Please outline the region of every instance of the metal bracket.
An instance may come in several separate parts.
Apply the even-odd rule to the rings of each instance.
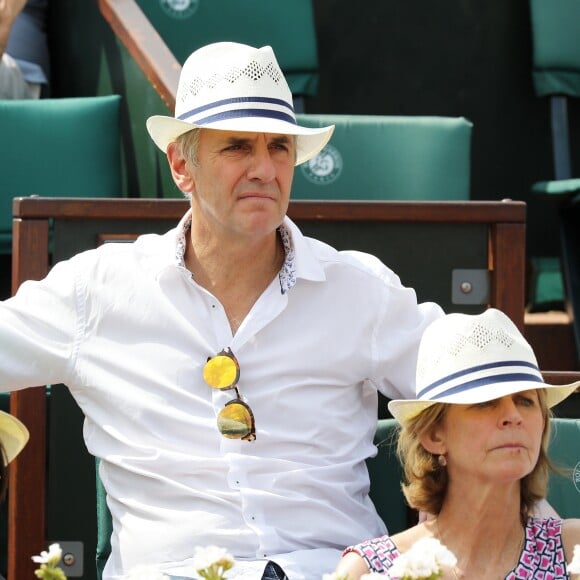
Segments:
[[[454,269],[452,272],[452,304],[471,305],[488,304],[490,293],[490,278],[489,271],[484,269]]]
[[[50,542],[48,544],[58,543],[62,550],[62,558],[59,567],[62,568],[67,578],[82,578],[84,573],[84,544],[80,541],[58,541]]]

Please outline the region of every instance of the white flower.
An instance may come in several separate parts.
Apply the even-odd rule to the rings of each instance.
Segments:
[[[574,547],[573,557],[571,562],[568,565],[568,572],[572,574],[580,574],[580,545],[576,544]]]
[[[131,569],[128,574],[125,578],[125,580],[168,580],[169,576],[166,575],[159,571],[156,567],[144,565],[140,565]]]
[[[43,580],[66,580],[66,576],[63,570],[58,565],[62,556],[62,550],[58,542],[50,545],[48,551],[42,551],[40,555],[31,557],[34,562],[41,565],[40,567],[34,571],[36,577]]]
[[[456,557],[444,546],[436,538],[428,537],[417,541],[411,548],[396,559],[390,571],[390,576],[406,580],[417,579],[429,579],[441,577],[443,566],[452,568],[456,565],[457,561]]]
[[[198,574],[203,578],[207,580],[221,580],[225,579],[224,573],[234,566],[234,558],[223,548],[215,546],[209,546],[207,547],[196,547],[194,553],[193,564]]]
[[[50,566],[55,566],[59,563],[62,556],[62,549],[58,543],[50,544],[48,552],[43,550],[40,555],[36,556],[32,556],[32,560],[36,563],[41,564],[46,564]]]
[[[207,568],[214,564],[223,560],[230,561],[233,565],[233,557],[228,553],[226,549],[216,546],[211,545],[206,547],[195,547],[194,560],[194,567],[203,569]]]

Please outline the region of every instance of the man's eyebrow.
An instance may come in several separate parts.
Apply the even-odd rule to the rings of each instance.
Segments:
[[[290,139],[288,135],[281,135],[274,137],[272,140],[273,142],[281,144],[285,144],[290,143]]]
[[[228,137],[225,141],[226,146],[227,145],[243,145],[251,142],[251,138],[237,137]]]
[[[255,140],[254,138],[233,136],[229,137],[225,140],[226,145],[231,145],[238,146],[245,145],[251,143]],[[286,135],[277,135],[272,138],[269,142],[277,144],[287,144],[291,142],[290,136]]]

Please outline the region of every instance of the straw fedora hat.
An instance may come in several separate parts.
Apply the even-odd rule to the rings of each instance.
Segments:
[[[334,127],[310,128],[297,125],[291,92],[271,47],[256,48],[242,44],[230,42],[219,42],[202,47],[191,54],[183,65],[178,86],[174,117],[158,115],[150,117],[146,123],[149,134],[157,146],[165,153],[168,145],[180,135],[196,127],[223,130],[297,135],[297,165],[311,159],[321,150],[331,137]]]
[[[551,385],[544,382],[532,349],[510,318],[497,309],[491,308],[479,315],[449,314],[430,324],[424,332],[419,348],[416,378],[416,399],[389,401],[388,409],[398,422],[403,424],[434,403],[470,404],[484,402],[529,389],[545,388],[548,407],[553,407],[574,392],[580,385],[580,381],[567,385]]]
[[[4,449],[6,456],[6,462],[9,463],[17,456],[27,443],[29,438],[29,434],[28,430],[20,420],[6,412],[0,411],[0,441]]]

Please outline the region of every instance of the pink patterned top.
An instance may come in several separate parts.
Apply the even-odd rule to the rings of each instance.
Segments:
[[[568,578],[561,534],[562,530],[562,521],[558,519],[529,518],[525,527],[525,543],[516,567],[506,575],[505,580],[564,580]],[[387,535],[346,548],[343,553],[354,552],[363,558],[367,564],[370,572],[387,572],[391,567],[393,562],[400,554],[396,546],[388,535]]]

